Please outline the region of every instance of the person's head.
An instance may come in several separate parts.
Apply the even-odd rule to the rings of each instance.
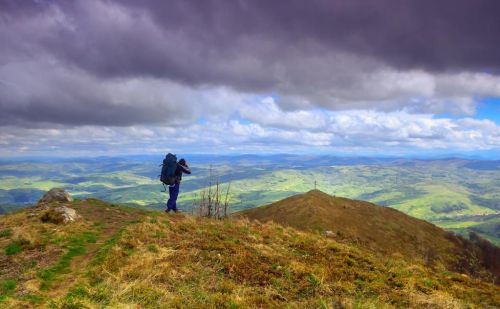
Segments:
[[[179,160],[179,164],[183,165],[187,165],[187,163],[185,159],[183,158]]]

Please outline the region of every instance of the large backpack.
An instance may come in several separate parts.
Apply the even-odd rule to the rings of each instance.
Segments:
[[[170,186],[175,184],[177,179],[176,178],[175,174],[177,167],[177,156],[171,153],[168,153],[163,161],[160,177],[161,182],[165,184]]]

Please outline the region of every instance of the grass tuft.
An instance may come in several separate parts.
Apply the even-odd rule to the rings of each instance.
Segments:
[[[43,296],[36,294],[27,294],[22,297],[22,299],[29,302],[30,304],[37,305],[41,304],[45,299]]]
[[[1,230],[0,233],[0,237],[8,237],[12,236],[12,230],[10,229],[3,229],[5,230]]]
[[[5,300],[13,294],[17,286],[17,281],[12,279],[8,279],[10,280],[6,280],[0,283],[0,302]]]
[[[17,239],[8,244],[5,249],[5,253],[7,256],[11,256],[12,255],[17,254],[23,251],[24,247],[29,244],[29,241],[28,241],[24,239]]]

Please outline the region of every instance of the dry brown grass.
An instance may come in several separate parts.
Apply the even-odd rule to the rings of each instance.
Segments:
[[[41,217],[27,217],[31,210],[23,210],[15,213],[0,217],[0,230],[10,230],[10,236],[0,238],[0,282],[15,281],[16,285],[12,295],[0,299],[4,305],[9,305],[23,307],[37,306],[45,303],[53,297],[66,295],[67,291],[83,274],[86,270],[86,265],[102,243],[118,229],[129,221],[134,220],[145,212],[139,210],[114,207],[96,200],[85,200],[68,204],[82,215],[82,219],[67,225],[58,225],[41,221]],[[13,243],[20,243],[20,249],[10,255],[5,254],[5,250]]]
[[[141,212],[96,201],[88,201],[76,206],[84,219],[74,224],[57,227],[36,221],[27,220],[23,212],[0,218],[0,229],[12,229],[10,236],[0,238],[1,249],[14,238],[25,237],[31,244],[18,255],[10,256],[21,260],[30,257],[32,243],[42,242],[39,235],[46,234],[45,252],[53,259],[46,264],[38,264],[28,270],[17,267],[2,269],[1,280],[17,279],[17,286],[2,301],[5,306],[47,306],[55,308],[323,308],[492,308],[500,306],[499,287],[441,269],[432,269],[421,264],[408,262],[400,256],[381,257],[360,246],[344,244],[318,234],[305,232],[273,223],[262,224],[245,220],[216,220],[179,214],[169,215],[157,212]],[[52,267],[67,253],[66,239],[91,231],[98,233],[96,243],[85,243],[86,255],[75,256],[67,273],[57,273],[57,281],[45,290],[40,289],[41,279],[36,275],[40,270]],[[140,220],[131,224],[130,219]]]
[[[149,218],[141,223],[128,227],[100,265],[94,266],[94,283],[88,286],[82,301],[92,305],[186,308],[289,308],[390,308],[398,307],[464,308],[468,306],[493,307],[500,305],[497,287],[467,278],[461,278],[458,285],[453,277],[434,272],[425,266],[411,264],[401,259],[382,260],[363,249],[345,245],[324,237],[287,228],[271,223],[267,224],[245,221],[218,221],[182,215]]]
[[[422,263],[428,266],[438,269],[443,267],[493,282],[495,275],[500,280],[500,265],[497,254],[500,250],[492,245],[488,246],[486,241],[475,241],[481,245],[476,245],[470,241],[450,233],[426,221],[414,218],[394,209],[379,206],[367,202],[331,196],[318,190],[313,190],[305,194],[296,195],[266,206],[250,209],[233,214],[233,218],[247,218],[264,222],[274,222],[306,231],[317,232],[331,231],[333,239],[348,244],[356,244],[381,255],[398,255],[414,263]]]

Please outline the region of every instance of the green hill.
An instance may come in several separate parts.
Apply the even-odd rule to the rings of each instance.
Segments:
[[[318,190],[313,190],[305,194],[296,195],[266,206],[250,209],[234,214],[234,217],[253,219],[263,222],[274,222],[307,231],[325,233],[338,241],[350,244],[354,243],[369,249],[377,254],[399,254],[412,261],[419,261],[433,267],[440,264],[449,269],[461,271],[480,277],[485,268],[500,281],[500,262],[497,258],[500,253],[500,249],[485,241],[480,244],[476,244],[464,238],[446,231],[426,221],[414,218],[394,209],[380,206],[368,202],[331,196]]]
[[[498,308],[500,304],[500,287],[461,273],[407,259],[400,255],[383,255],[365,247],[362,243],[343,243],[335,239],[277,224],[243,220],[218,220],[135,209],[111,204],[94,199],[66,203],[81,215],[80,219],[65,226],[41,222],[38,216],[32,215],[33,208],[25,209],[0,217],[0,306],[7,307],[98,308],[106,307],[117,308],[348,308],[423,308]]]

